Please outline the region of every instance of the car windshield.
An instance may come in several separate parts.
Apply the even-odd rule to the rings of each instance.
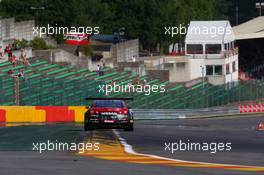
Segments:
[[[98,107],[96,108],[100,107],[98,108],[102,107],[115,108],[123,108],[124,106],[124,102],[120,100],[98,100],[94,102],[92,106],[93,107]]]

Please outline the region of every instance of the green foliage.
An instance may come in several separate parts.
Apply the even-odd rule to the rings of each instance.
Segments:
[[[0,15],[4,17],[15,17],[18,21],[31,19],[35,19],[37,24],[41,26],[47,26],[48,23],[52,26],[87,26],[100,26],[100,32],[106,34],[112,34],[121,28],[125,28],[125,35],[129,38],[140,38],[141,49],[154,50],[158,44],[161,48],[167,48],[168,44],[172,42],[182,42],[185,37],[179,35],[172,38],[168,36],[164,35],[164,26],[179,26],[179,24],[187,26],[190,20],[220,20],[229,19],[234,25],[235,17],[235,7],[237,1],[239,8],[239,22],[241,22],[253,17],[256,13],[254,0],[245,1],[241,0],[132,0],[58,0],[29,0],[25,1],[17,0],[3,0],[0,4]],[[60,43],[63,41],[61,36],[53,36]],[[30,7],[44,7],[45,9],[34,10]]]
[[[53,36],[58,44],[63,44],[65,40],[64,41],[64,37],[61,33],[60,35],[55,35]]]
[[[80,52],[86,56],[92,56],[93,55],[93,51],[90,45],[82,45],[84,46],[80,46]]]
[[[48,47],[44,39],[42,38],[36,37],[30,42],[30,46],[31,46],[33,50],[37,50],[48,49]]]
[[[214,8],[215,12],[214,15],[214,19],[222,20],[226,20],[229,19],[228,15],[228,11],[230,8],[232,4],[232,1],[226,0],[216,0],[214,3]]]
[[[228,14],[229,19],[233,25],[236,25],[236,7],[238,7],[238,24],[239,24],[246,21],[251,19],[259,15],[258,12],[258,11],[255,6],[255,2],[260,2],[260,0],[232,0],[229,5],[229,7],[227,11],[227,16]],[[228,1],[230,0],[226,0],[226,4]]]
[[[19,49],[22,48],[29,47],[29,42],[28,41],[24,39],[20,40],[15,39],[13,43],[13,48]]]

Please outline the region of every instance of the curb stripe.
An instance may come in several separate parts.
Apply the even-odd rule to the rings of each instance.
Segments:
[[[252,166],[238,165],[211,163],[204,162],[188,161],[157,156],[155,155],[138,153],[133,150],[132,146],[127,143],[125,139],[122,138],[118,132],[114,129],[114,138],[109,138],[104,136],[97,133],[92,133],[92,136],[87,139],[87,142],[91,143],[100,142],[100,151],[89,151],[87,150],[83,153],[78,153],[78,155],[85,156],[89,156],[97,158],[111,161],[131,163],[141,164],[154,165],[169,166],[174,167],[197,168],[216,169],[220,169],[236,171],[260,172],[264,172],[264,167]]]

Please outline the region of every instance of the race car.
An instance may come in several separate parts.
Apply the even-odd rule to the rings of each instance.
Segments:
[[[133,131],[133,129],[134,119],[133,114],[130,108],[126,106],[125,101],[122,99],[103,99],[105,98],[99,99],[98,98],[92,102],[91,106],[88,106],[87,109],[89,109],[85,112],[84,121],[84,129],[85,131],[97,129],[101,128],[122,129],[126,131]]]

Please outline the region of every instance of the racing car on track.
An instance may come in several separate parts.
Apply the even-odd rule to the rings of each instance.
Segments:
[[[129,99],[127,97],[126,99],[122,98],[91,98],[93,101],[91,105],[86,108],[89,109],[85,112],[84,121],[84,129],[85,131],[97,129],[101,128],[122,129],[126,131],[133,131],[133,129],[134,119],[132,110],[128,107],[126,106],[125,101]]]

